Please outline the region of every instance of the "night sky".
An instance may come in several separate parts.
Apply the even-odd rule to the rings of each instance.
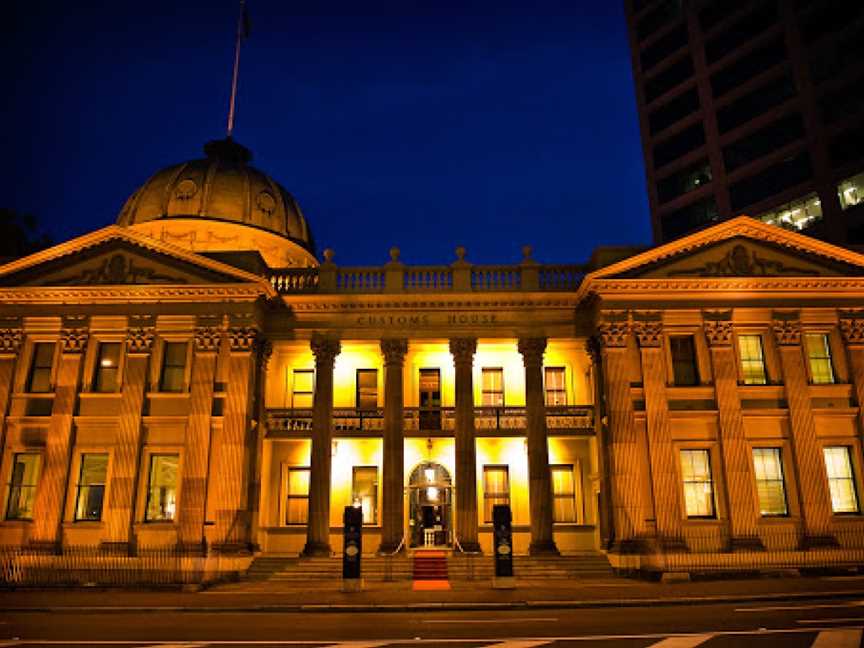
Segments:
[[[331,246],[342,265],[385,263],[390,245],[400,246],[405,263],[450,263],[455,245],[466,245],[469,260],[480,263],[518,262],[522,244],[533,244],[537,261],[554,263],[583,262],[597,245],[649,243],[650,233],[645,184],[622,1],[499,1],[297,2],[290,0],[247,0],[252,31],[242,50],[236,139],[254,152],[254,163],[294,193],[311,224],[319,251]],[[3,22],[4,99],[2,103],[4,151],[0,206],[36,215],[58,242],[112,223],[127,196],[159,168],[200,156],[205,141],[224,137],[238,5],[234,0],[83,2],[9,2]]]

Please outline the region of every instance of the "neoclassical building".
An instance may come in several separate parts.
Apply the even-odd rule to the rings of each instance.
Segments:
[[[515,553],[536,556],[604,556],[616,570],[682,571],[853,566],[864,564],[864,522],[861,503],[864,382],[864,256],[742,216],[639,254],[600,249],[588,264],[555,267],[533,261],[529,247],[518,265],[476,266],[461,247],[452,262],[436,266],[406,266],[395,249],[380,267],[342,267],[328,249],[318,263],[308,223],[291,194],[251,164],[249,151],[229,140],[208,144],[205,157],[159,171],[128,199],[115,224],[0,267],[0,482],[3,486],[0,538],[7,576],[14,561],[39,560],[62,571],[66,555],[143,562],[149,552],[176,548],[209,577],[245,571],[256,557],[329,556],[342,550],[342,514],[347,505],[362,509],[365,553],[401,557],[428,546],[492,562],[492,506],[511,506]]]

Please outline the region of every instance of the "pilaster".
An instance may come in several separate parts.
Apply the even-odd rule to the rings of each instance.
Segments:
[[[765,549],[758,534],[758,496],[756,491],[752,454],[746,439],[741,403],[738,393],[738,376],[737,359],[733,345],[733,325],[728,314],[706,314],[704,325],[705,334],[709,345],[715,384],[715,396],[719,412],[720,444],[723,460],[730,531],[730,550],[759,550]]]
[[[529,548],[530,554],[558,554],[553,535],[553,504],[546,424],[546,413],[542,372],[543,358],[547,344],[547,339],[542,337],[519,338],[518,349],[523,358],[525,373],[526,407],[526,435],[528,458],[529,484],[529,499],[531,530],[531,542]]]
[[[840,312],[840,331],[843,338],[847,354],[851,379],[854,387],[858,409],[858,427],[859,435],[864,435],[864,309],[860,310]]]
[[[663,329],[660,313],[643,313],[632,323],[640,350],[645,401],[647,435],[657,534],[660,547],[665,550],[674,549],[680,550],[686,547],[682,534],[682,516],[681,495],[675,450],[673,446],[666,388],[667,372],[666,359],[662,345]]]
[[[5,446],[5,418],[7,414],[12,390],[15,367],[24,338],[20,320],[16,319],[10,320],[3,320],[0,324],[0,452]]]
[[[807,375],[801,343],[801,323],[796,314],[774,313],[773,329],[776,342],[779,348],[792,434],[792,445],[798,477],[797,482],[800,488],[804,535],[802,542],[803,548],[831,546],[836,546],[837,542],[830,529],[831,519],[830,495],[828,489],[826,468],[821,448],[816,436],[816,429],[810,401]]]
[[[316,335],[312,338],[310,346],[315,357],[315,388],[313,404],[313,433],[311,446],[309,500],[309,519],[307,529],[307,540],[303,553],[308,556],[329,556],[331,552],[329,540],[331,457],[333,407],[333,371],[336,356],[341,352],[341,343],[335,339]]]
[[[404,360],[408,347],[407,339],[383,339],[380,344],[384,362],[384,402],[382,536],[379,553],[393,553],[398,549],[402,541],[404,532],[404,434],[403,377]]]
[[[73,419],[80,385],[82,356],[89,338],[87,318],[68,318],[63,321],[60,337],[60,354],[56,377],[53,407],[45,444],[44,462],[34,505],[34,525],[30,543],[49,549],[58,549],[61,542],[61,522],[65,501],[73,442]]]
[[[454,358],[455,374],[455,448],[456,526],[457,539],[462,549],[467,552],[480,552],[478,537],[476,457],[473,387],[473,360],[477,343],[476,338],[452,338],[449,344],[450,352]]]

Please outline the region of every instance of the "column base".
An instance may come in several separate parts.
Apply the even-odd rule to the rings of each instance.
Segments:
[[[330,557],[332,554],[331,546],[327,543],[319,542],[312,542],[310,541],[306,543],[301,555],[304,557]]]
[[[765,547],[759,536],[739,536],[730,538],[729,549],[730,552],[742,552],[765,551]]]
[[[804,535],[801,540],[800,547],[802,550],[836,548],[840,546],[838,541],[835,536],[828,534],[822,535]]]
[[[100,552],[114,556],[132,556],[134,549],[132,543],[124,541],[116,542],[104,541],[100,543],[99,548]]]
[[[479,542],[464,542],[460,541],[459,545],[464,553],[482,553],[482,551]]]
[[[548,540],[546,541],[532,542],[529,546],[529,555],[536,556],[542,555],[551,556],[557,556],[561,554],[553,540]]]
[[[623,554],[644,554],[651,553],[652,548],[646,538],[631,538],[615,541],[610,549],[610,553]]]
[[[216,554],[224,555],[243,556],[251,554],[251,549],[249,543],[220,543],[220,544],[211,544],[211,551]]]

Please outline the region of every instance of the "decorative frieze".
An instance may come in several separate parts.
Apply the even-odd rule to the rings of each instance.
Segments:
[[[231,352],[250,352],[254,350],[259,331],[256,327],[233,327],[228,329],[228,338]]]
[[[547,345],[547,338],[543,337],[533,337],[531,338],[520,338],[518,341],[518,351],[523,357],[523,362],[526,367],[541,367],[543,362],[543,358]]]
[[[386,338],[381,340],[380,345],[383,357],[386,365],[402,365],[404,362],[404,358],[407,353],[408,344],[406,339],[398,338]]]

